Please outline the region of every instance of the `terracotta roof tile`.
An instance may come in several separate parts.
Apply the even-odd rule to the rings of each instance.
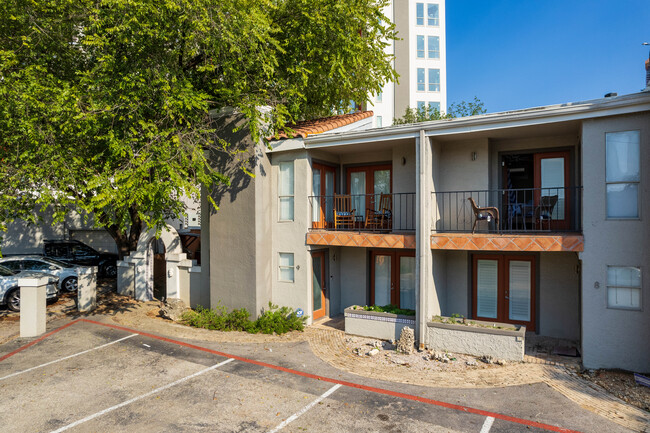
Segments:
[[[328,117],[299,122],[286,126],[294,131],[291,135],[285,130],[281,131],[276,137],[274,136],[267,137],[268,140],[276,140],[290,138],[305,138],[309,135],[318,134],[351,124],[363,119],[368,118],[373,116],[373,111],[362,111],[353,113]]]

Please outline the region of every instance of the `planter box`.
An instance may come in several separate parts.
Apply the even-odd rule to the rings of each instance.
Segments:
[[[525,326],[507,324],[472,320],[472,322],[487,326],[482,327],[434,322],[428,322],[426,341],[428,348],[441,351],[447,351],[478,356],[491,356],[497,359],[512,361],[523,361],[525,344]],[[515,328],[517,330],[493,328],[494,325],[504,327]]]
[[[357,310],[350,308],[346,308],[344,312],[345,316],[345,332],[349,334],[386,340],[397,340],[400,336],[402,329],[407,326],[415,329],[415,316],[410,316],[379,312],[361,310]]]

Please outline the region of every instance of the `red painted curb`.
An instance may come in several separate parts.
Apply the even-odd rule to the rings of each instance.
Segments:
[[[8,354],[4,355],[0,358],[0,362],[38,343],[48,337],[80,321],[82,319],[77,319],[52,331],[23,346]]]
[[[566,433],[579,433],[577,431],[524,419],[513,417],[506,415],[454,404],[417,396],[359,384],[330,378],[287,368],[230,354],[159,336],[116,325],[107,324],[87,319],[79,319],[77,320],[124,331],[194,349],[224,357],[235,359],[239,361],[268,368],[304,377],[376,393],[428,404],[469,413],[490,417],[524,425],[544,429],[550,431]],[[42,340],[48,335],[41,337]],[[73,323],[66,325],[69,326]]]

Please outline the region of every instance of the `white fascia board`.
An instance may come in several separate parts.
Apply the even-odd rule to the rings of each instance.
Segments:
[[[648,111],[650,111],[650,93],[643,92],[634,94],[575,103],[563,104],[506,112],[486,114],[463,118],[433,121],[371,129],[366,131],[310,136],[305,139],[305,148],[314,148],[347,145],[372,141],[383,141],[417,137],[423,128],[426,136],[437,136],[458,134],[535,125],[547,124]]]
[[[288,151],[305,149],[305,144],[303,138],[299,137],[300,138],[294,138],[278,140],[270,141],[271,150],[267,148],[266,153],[272,153],[284,151]]]

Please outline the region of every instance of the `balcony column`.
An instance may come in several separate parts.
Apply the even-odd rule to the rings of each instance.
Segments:
[[[433,285],[429,282],[432,278],[432,257],[430,245],[431,227],[430,207],[432,164],[431,146],[422,129],[419,136],[416,140],[416,232],[416,326],[415,333],[419,348],[424,348],[424,343],[426,339],[426,325],[429,314],[428,307],[430,294],[429,289]]]

